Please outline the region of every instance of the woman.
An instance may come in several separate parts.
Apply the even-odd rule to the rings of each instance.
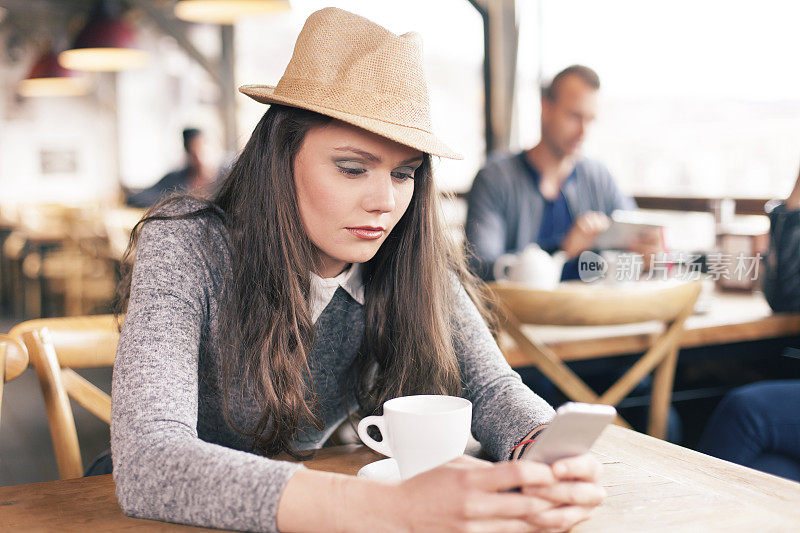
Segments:
[[[324,442],[349,413],[371,414],[392,397],[418,393],[462,394],[474,403],[473,432],[492,456],[505,460],[552,417],[552,409],[523,385],[502,358],[480,314],[469,277],[440,220],[429,155],[457,156],[430,133],[419,39],[413,34],[397,36],[362,18],[331,7],[311,15],[299,37],[293,57],[277,87],[245,86],[240,91],[270,105],[217,195],[209,202],[180,199],[166,202],[142,222],[113,382],[112,447],[117,496],[124,512],[134,516],[224,528],[276,531],[383,531],[428,530],[531,531],[566,529],[584,518],[604,497],[597,483],[599,464],[586,456],[549,466],[526,461],[494,464],[463,458],[396,485],[307,470],[301,464],[269,459],[282,452],[301,458]]]

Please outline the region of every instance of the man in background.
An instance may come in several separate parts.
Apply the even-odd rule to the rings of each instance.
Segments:
[[[198,128],[187,128],[182,132],[186,161],[185,166],[167,174],[152,186],[129,196],[126,203],[133,207],[150,207],[171,192],[182,190],[201,195],[207,193],[215,181],[216,171],[208,162],[208,151],[203,133]]]
[[[563,266],[562,279],[578,279],[578,255],[593,248],[596,238],[608,228],[612,211],[637,209],[634,200],[620,191],[607,168],[600,162],[581,156],[581,148],[589,128],[596,119],[599,76],[589,67],[573,65],[558,73],[542,92],[541,107],[541,140],[533,148],[489,161],[477,174],[468,198],[468,211],[465,229],[472,270],[487,282],[494,279],[494,262],[505,253],[518,253],[533,242],[550,254],[562,250],[572,259]],[[625,369],[614,360],[600,360],[573,362],[568,365],[596,390],[605,390],[618,379]],[[523,381],[555,406],[565,400],[559,391],[533,367],[518,369]],[[631,251],[643,255],[645,268],[655,253],[662,251],[661,242],[646,242],[642,240],[628,244]],[[669,418],[668,439],[674,442],[680,441],[680,421],[674,411]],[[646,379],[636,388],[637,392],[646,392],[649,384]],[[625,414],[635,424],[639,418]]]
[[[580,151],[588,130],[595,119],[600,81],[598,75],[587,66],[573,65],[558,73],[543,91],[541,105],[541,141],[531,149],[489,161],[477,174],[468,198],[468,211],[465,229],[467,242],[471,249],[471,265],[475,273],[488,282],[494,279],[494,263],[503,254],[521,252],[528,244],[535,243],[550,254],[563,249],[572,260],[565,265],[561,279],[574,279],[578,277],[577,257],[582,251],[591,249],[598,235],[609,227],[609,217],[615,209],[629,210],[637,208],[634,200],[620,191],[606,167],[599,162],[583,157]],[[652,253],[660,251],[659,243],[633,243],[632,251],[643,254],[646,261]]]

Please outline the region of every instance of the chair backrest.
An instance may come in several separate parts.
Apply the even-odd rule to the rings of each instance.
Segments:
[[[73,414],[69,402],[70,397],[106,423],[110,422],[111,401],[110,396],[76,373],[72,368],[84,368],[113,366],[119,336],[117,322],[113,314],[64,318],[38,319],[24,322],[12,328],[10,335],[24,343],[30,356],[30,362],[38,376],[45,403],[60,478],[65,479],[83,476],[83,468]]]
[[[633,283],[622,287],[603,286],[594,287],[587,285],[576,287],[569,286],[550,291],[531,289],[522,284],[504,283],[493,283],[489,286],[507,311],[511,312],[521,324],[574,326],[626,324],[653,321],[672,322],[693,303],[702,288],[699,282],[681,283]]]
[[[25,346],[19,341],[8,335],[0,334],[0,415],[2,412],[2,407],[3,387],[5,382],[10,381],[20,375],[28,365],[29,358]]]
[[[684,283],[644,283],[627,285],[623,287],[589,286],[566,287],[551,291],[534,290],[518,284],[494,283],[489,285],[501,316],[503,330],[514,340],[527,365],[534,364],[571,399],[583,402],[616,405],[648,374],[656,370],[651,401],[649,433],[663,439],[666,433],[666,422],[679,343],[685,321],[691,314],[701,290],[701,282]],[[523,330],[524,325],[595,326],[639,323],[659,320],[665,324],[665,330],[654,339],[648,351],[603,394],[598,395],[590,388],[546,345],[537,339],[535,333]],[[618,423],[627,424],[618,418]]]

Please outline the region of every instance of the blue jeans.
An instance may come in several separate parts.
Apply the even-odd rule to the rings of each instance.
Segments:
[[[800,379],[757,383],[735,389],[726,395],[712,415],[699,444],[699,451],[722,459],[800,482]]]

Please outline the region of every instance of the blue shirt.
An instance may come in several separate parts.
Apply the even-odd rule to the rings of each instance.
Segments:
[[[543,212],[538,235],[536,241],[540,248],[552,254],[559,250],[562,242],[572,227],[574,220],[566,197],[563,191],[564,185],[576,179],[576,169],[574,168],[564,182],[555,199],[544,198]],[[574,258],[566,263],[562,271],[562,280],[578,279],[578,259]],[[519,156],[528,172],[530,177],[534,182],[538,190],[541,176],[537,169],[530,163],[523,151]]]
[[[522,153],[497,157],[492,157],[476,176],[467,200],[468,208],[465,229],[466,243],[468,247],[470,266],[476,274],[489,282],[494,279],[493,272],[494,263],[503,253],[520,253],[529,243],[538,243],[545,201],[524,163]],[[573,221],[585,212],[592,211],[602,212],[610,216],[615,209],[636,209],[635,202],[619,190],[607,169],[599,162],[585,158],[578,158],[573,175],[562,187],[562,195],[566,199]]]

